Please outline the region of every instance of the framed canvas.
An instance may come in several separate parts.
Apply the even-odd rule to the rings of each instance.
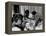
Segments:
[[[45,24],[44,18],[45,20],[45,13],[44,15],[45,9],[44,5],[45,6],[46,5],[39,3],[32,3],[20,2],[6,2],[5,5],[5,12],[6,10],[5,14],[6,12],[5,17],[5,32],[8,34],[13,34],[26,33],[31,33],[40,32],[44,32],[45,30],[45,26],[44,22]]]

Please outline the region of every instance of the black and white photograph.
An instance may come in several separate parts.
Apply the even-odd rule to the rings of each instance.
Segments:
[[[36,6],[24,5],[13,5],[12,10],[12,20],[11,18],[12,25],[12,31],[25,31],[38,30],[42,30],[43,28],[43,15],[42,10],[42,6]]]

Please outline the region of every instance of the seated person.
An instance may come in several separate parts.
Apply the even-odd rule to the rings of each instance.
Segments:
[[[15,14],[17,15],[13,15],[12,22],[13,22],[12,25],[13,26],[20,28],[23,32],[24,28],[24,26],[22,24],[23,20],[23,16],[20,14]]]

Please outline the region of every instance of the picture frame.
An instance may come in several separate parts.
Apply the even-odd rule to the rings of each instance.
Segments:
[[[28,33],[34,33],[45,32],[45,4],[37,3],[33,3],[21,2],[6,2],[5,5],[5,33],[10,34],[15,34]],[[43,17],[43,23],[42,30],[35,30],[23,31],[12,31],[12,21],[11,23],[12,15],[12,10],[14,5],[18,5],[27,6],[35,6],[42,7],[42,11],[41,9]],[[33,10],[35,9],[34,7]]]

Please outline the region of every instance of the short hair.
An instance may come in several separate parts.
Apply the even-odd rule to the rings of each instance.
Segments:
[[[32,14],[35,15],[36,13],[36,11],[32,11]]]
[[[26,10],[25,12],[25,16],[28,17],[29,15],[29,10]]]

